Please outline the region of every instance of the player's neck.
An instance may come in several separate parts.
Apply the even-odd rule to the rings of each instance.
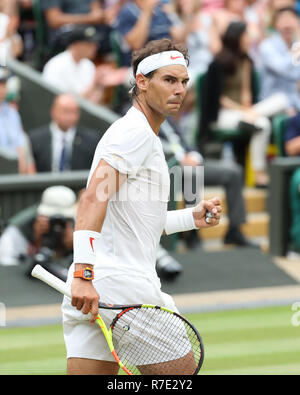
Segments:
[[[147,120],[150,126],[156,135],[158,136],[161,125],[165,120],[166,117],[156,111],[152,108],[143,100],[139,98],[135,98],[133,105],[134,107],[143,113]]]

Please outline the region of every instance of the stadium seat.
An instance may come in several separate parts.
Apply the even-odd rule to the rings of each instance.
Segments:
[[[272,121],[272,130],[274,142],[276,146],[277,150],[277,155],[283,157],[281,156],[286,156],[285,151],[285,145],[284,136],[287,125],[287,124],[289,117],[285,114],[280,114],[276,116],[275,116]]]
[[[213,139],[223,142],[227,141],[242,140],[249,138],[251,134],[248,134],[244,131],[237,129],[223,129],[211,128],[210,131],[212,133]],[[205,82],[206,77],[206,73],[201,73],[197,78],[195,83],[195,87],[197,104],[197,108],[201,110],[198,111],[201,118],[202,99],[202,95],[203,89]],[[258,71],[254,71],[253,77],[254,81],[254,87],[253,96],[258,98],[260,84]],[[198,132],[201,133],[201,131]]]

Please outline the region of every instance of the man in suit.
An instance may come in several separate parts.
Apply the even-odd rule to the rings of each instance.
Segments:
[[[29,133],[34,158],[36,166],[37,172],[59,172],[67,170],[82,170],[89,169],[91,165],[96,147],[101,136],[96,132],[77,125],[80,117],[80,111],[79,106],[74,97],[69,94],[61,94],[56,97],[51,108],[51,122],[34,130]]]

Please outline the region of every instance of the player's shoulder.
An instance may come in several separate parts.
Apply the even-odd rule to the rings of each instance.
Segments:
[[[109,128],[105,134],[106,139],[112,139],[117,142],[117,141],[141,139],[144,140],[151,140],[154,134],[149,125],[143,114],[133,107],[131,107],[124,116],[115,121]]]

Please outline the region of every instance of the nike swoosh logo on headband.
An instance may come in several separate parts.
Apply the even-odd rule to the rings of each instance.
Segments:
[[[182,58],[182,56],[177,56],[175,57],[171,55],[170,59],[171,57],[171,60],[179,59],[177,58]]]

